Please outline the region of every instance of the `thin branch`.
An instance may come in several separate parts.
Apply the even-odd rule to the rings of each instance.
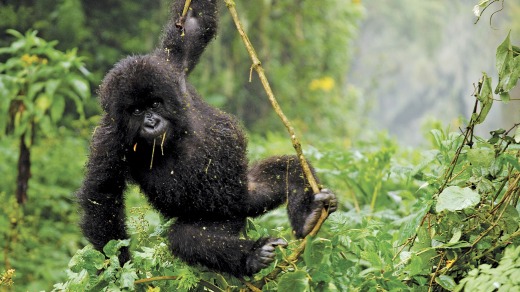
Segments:
[[[156,276],[158,277],[153,277],[149,278],[141,279],[134,281],[134,284],[142,284],[157,281],[180,280],[178,279],[181,277],[175,276]],[[211,283],[208,282],[203,280],[199,280],[199,284],[211,290],[212,291],[225,291]]]
[[[182,14],[181,15],[179,19],[175,24],[177,28],[179,28],[183,33],[184,31],[184,26],[186,18],[189,8],[191,4],[191,0],[186,0],[185,3]]]
[[[264,70],[251,42],[245,32],[239,19],[238,14],[235,8],[235,4],[233,0],[224,0],[239,33],[250,56],[252,63],[251,68],[256,71],[272,106],[286,128],[290,136],[294,148],[303,170],[304,174],[314,193],[319,193],[320,189],[303,154],[301,144],[290,122],[281,109],[277,101],[266,77]],[[285,263],[281,264],[271,273],[259,282],[255,282],[255,286],[261,288],[269,279],[273,279],[287,266],[298,259],[305,249],[306,242],[306,238],[304,238],[301,243],[288,258]],[[324,222],[328,215],[327,210],[323,209],[320,217],[314,228],[308,235],[312,236],[316,235]]]
[[[315,193],[318,193],[320,190],[316,181],[311,172],[308,164],[303,155],[301,144],[295,133],[294,129],[280,107],[277,101],[266,77],[264,70],[258,57],[249,39],[244,31],[241,23],[238,17],[238,14],[235,8],[235,4],[233,0],[224,0],[230,12],[239,33],[252,60],[252,67],[257,73],[271,103],[275,111],[282,121],[286,128],[291,138],[292,144],[295,149],[307,179],[311,187]]]

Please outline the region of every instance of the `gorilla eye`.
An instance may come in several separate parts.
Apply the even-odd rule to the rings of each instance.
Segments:
[[[160,105],[161,104],[157,101],[156,101],[152,103],[151,108],[153,108],[154,109],[159,107]]]
[[[141,110],[142,109],[136,108],[134,109],[132,114],[138,116],[142,114],[144,112]]]

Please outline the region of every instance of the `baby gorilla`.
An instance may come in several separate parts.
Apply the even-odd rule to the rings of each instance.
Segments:
[[[251,275],[266,267],[275,259],[275,246],[285,246],[287,242],[278,238],[262,238],[255,241],[240,239],[239,235],[245,226],[246,218],[260,215],[286,202],[291,224],[297,237],[305,237],[317,222],[323,207],[335,212],[337,204],[335,196],[326,189],[315,195],[309,188],[295,156],[272,157],[248,167],[245,134],[234,117],[207,104],[186,81],[186,77],[196,64],[204,48],[215,35],[217,23],[216,0],[193,0],[187,18],[180,19],[185,0],[173,3],[171,21],[166,25],[160,48],[148,55],[128,57],[119,62],[105,77],[99,91],[101,105],[105,113],[94,133],[84,182],[77,195],[83,211],[81,225],[84,235],[100,251],[109,240],[128,238],[125,226],[124,199],[123,194],[127,183],[138,184],[152,206],[167,218],[178,218],[168,234],[172,253],[190,264],[199,264],[216,271],[225,272],[236,276]],[[123,249],[119,258],[122,264],[130,259],[128,249]]]

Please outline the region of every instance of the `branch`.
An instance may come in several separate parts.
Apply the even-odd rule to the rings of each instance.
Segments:
[[[296,152],[305,176],[311,187],[314,193],[319,193],[320,189],[303,154],[301,144],[295,133],[294,129],[280,107],[274,95],[267,79],[260,61],[248,37],[244,31],[243,27],[239,19],[238,14],[235,8],[235,4],[233,0],[223,0],[229,10],[238,31],[251,58],[252,63],[252,67],[257,73],[272,106],[279,117],[285,126],[291,138],[292,144]],[[262,287],[268,279],[273,279],[287,266],[298,259],[305,249],[306,242],[306,238],[304,238],[301,243],[287,259],[286,263],[280,265],[267,276],[259,282],[254,285]],[[327,210],[323,209],[320,218],[309,235],[312,236],[316,235],[324,222],[328,215]]]
[[[175,24],[177,28],[179,28],[183,33],[184,31],[184,26],[186,18],[187,13],[191,4],[191,0],[185,0],[185,4],[183,10],[183,11],[179,19]]]
[[[142,284],[151,282],[156,281],[158,281],[179,280],[181,278],[177,276],[156,276],[158,277],[154,277],[141,279],[134,281],[134,284]],[[212,291],[225,291],[211,283],[208,282],[204,280],[199,280],[199,284],[211,290]]]

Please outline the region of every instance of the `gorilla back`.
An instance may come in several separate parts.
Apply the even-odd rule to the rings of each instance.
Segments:
[[[324,190],[315,196],[308,187],[296,158],[292,156],[272,157],[248,168],[245,134],[234,117],[206,104],[186,80],[187,75],[194,67],[207,43],[214,37],[216,29],[216,0],[193,0],[186,19],[179,20],[185,1],[179,0],[173,4],[171,18],[165,29],[161,47],[148,55],[129,57],[117,63],[104,79],[99,91],[101,105],[105,113],[93,136],[85,180],[77,195],[83,211],[80,225],[87,239],[100,251],[109,240],[127,238],[123,194],[128,181],[138,184],[152,206],[167,218],[177,218],[170,231],[169,238],[172,253],[191,264],[199,264],[216,271],[226,272],[236,276],[251,275],[274,261],[276,246],[287,244],[279,238],[262,238],[255,241],[239,239],[239,233],[244,228],[246,216],[258,216],[288,201],[289,218],[297,236],[302,237],[309,233],[316,222],[323,206],[335,211],[336,198],[330,191]],[[119,258],[122,264],[130,259],[129,250],[123,249]],[[184,22],[183,28],[177,25]]]

